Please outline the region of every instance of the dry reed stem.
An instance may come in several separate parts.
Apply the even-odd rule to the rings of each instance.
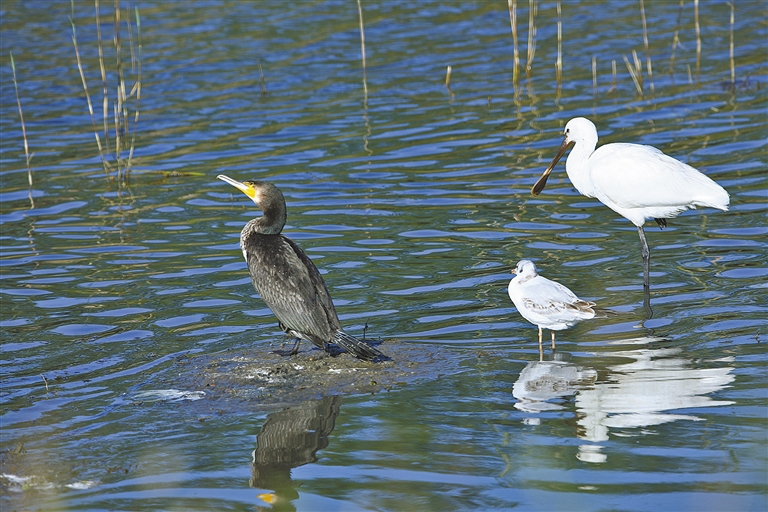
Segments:
[[[518,44],[517,21],[517,0],[508,0],[508,7],[510,15],[510,19],[513,42],[513,85],[516,91],[519,78],[519,53]]]
[[[73,1],[72,3],[72,17],[70,17],[73,33],[72,38],[77,60],[78,67],[85,94],[95,136],[100,156],[106,173],[109,174],[110,166],[106,159],[103,146],[96,125],[94,111],[89,91],[83,69],[76,34],[76,26],[74,20],[74,12]]]
[[[111,113],[114,124],[114,153],[118,180],[124,181],[130,172],[135,148],[136,129],[140,115],[141,84],[142,72],[142,57],[141,24],[139,10],[135,7],[136,25],[139,57],[137,58],[133,40],[133,29],[130,19],[130,12],[127,8],[125,22],[129,30],[129,37],[131,57],[131,69],[136,76],[128,94],[126,90],[125,67],[122,58],[121,18],[120,1],[114,0],[114,27],[113,42],[115,50],[117,78],[118,82],[116,89],[117,99],[113,104]],[[104,124],[104,142],[103,146],[96,126],[94,110],[83,68],[76,36],[76,28],[74,20],[74,2],[72,2],[72,16],[70,20],[73,30],[73,40],[78,66],[99,151],[105,171],[108,176],[112,167],[105,156],[110,153],[109,126],[109,97],[101,27],[100,8],[99,0],[95,0],[97,39],[99,54],[99,65],[102,79]],[[133,129],[131,130],[129,119],[128,100],[136,96]],[[124,150],[128,150],[128,159],[121,157]],[[130,137],[130,147],[126,146]]]
[[[556,5],[557,11],[557,35],[558,39],[557,48],[556,73],[556,81],[559,88],[562,82],[562,26],[561,3],[562,0],[558,0]]]
[[[129,128],[126,91],[122,57],[122,44],[121,29],[122,21],[121,17],[120,0],[114,0],[114,19],[113,42],[115,48],[116,66],[118,80],[116,93],[117,97],[117,102],[113,104],[115,129],[115,156],[117,163],[118,178],[122,181],[126,179],[131,168],[131,157],[127,159],[122,158],[125,143],[128,138]],[[128,152],[131,156],[133,152]]]
[[[641,88],[642,90],[644,85],[642,71],[642,66],[637,54],[633,48],[632,52],[635,68],[635,72],[639,82]]]
[[[613,60],[612,61],[612,84],[606,94],[610,94],[614,92],[617,88],[616,69],[616,63],[615,59]]]
[[[366,55],[365,46],[364,27],[363,14],[360,0],[357,0],[358,11],[359,17],[359,23],[361,46],[362,63],[363,75],[363,86],[364,90],[365,102],[367,104],[368,91],[367,88],[366,65]]]
[[[32,187],[33,181],[30,164],[31,158],[29,153],[28,142],[24,120],[23,115],[22,107],[18,90],[15,63],[12,52],[9,52],[10,54],[11,65],[13,74],[13,80],[16,96],[20,119],[22,130],[23,140],[28,171],[28,178],[29,186]]]
[[[701,57],[701,38],[700,34],[699,13],[699,0],[694,0],[694,7],[695,29],[697,41],[696,52],[696,70],[697,82],[699,78]]]
[[[538,0],[529,0],[529,16],[528,39],[527,51],[526,74],[530,79],[532,72],[532,63],[534,58],[536,46],[536,36],[537,30],[535,24],[535,19],[538,8]]]
[[[626,55],[622,55],[625,62],[627,68],[633,81],[637,91],[640,96],[642,96],[642,87],[639,81],[635,70],[630,63]]]
[[[140,110],[142,62],[142,46],[140,26],[140,18],[138,6],[135,6],[135,12],[137,32],[139,59],[138,57],[137,66],[132,69],[137,69],[137,79],[130,95],[136,94],[136,103],[134,117],[134,123],[131,137],[131,141],[128,160],[129,162],[129,168],[131,164],[135,146],[135,141],[136,127],[138,123]],[[129,31],[132,40],[132,29],[129,24]],[[132,59],[135,57],[132,50]]]
[[[734,3],[729,1],[730,2],[726,2],[730,7],[730,60],[731,82],[732,88],[733,86],[735,90],[735,73],[734,50],[734,35],[733,31],[734,27],[735,9]]]
[[[118,179],[122,178],[121,177],[120,156],[119,152],[121,143],[121,137],[119,115],[120,117],[118,104],[115,102],[113,105],[114,118],[115,132],[115,157],[117,164],[117,171]]]
[[[120,32],[121,27],[120,4],[119,0],[115,0],[113,43],[115,47],[116,57],[116,66],[118,79],[117,90],[117,102],[113,106],[115,113],[115,154],[118,165],[118,178],[126,176],[130,169],[121,169],[121,156],[123,148],[122,144],[127,135],[127,125],[125,121],[127,114],[125,104],[126,97],[125,90],[125,83],[122,65],[122,59],[121,55],[122,43]]]
[[[693,84],[692,75],[690,64],[687,64],[687,69],[689,84]]]
[[[103,111],[103,127],[105,147],[109,147],[108,110],[108,86],[106,76],[106,69],[104,60],[102,36],[101,32],[100,11],[99,0],[95,0],[97,39],[100,69],[102,81],[103,101],[102,109]]]
[[[592,67],[593,89],[593,93],[595,100],[597,97],[597,63],[596,56],[592,55]]]
[[[679,32],[682,14],[683,10],[684,0],[680,0],[679,5],[678,16],[675,31],[673,37],[669,67],[669,71],[672,83],[674,86],[674,68],[675,54],[677,46],[683,47],[679,39]]]
[[[117,61],[117,66],[119,81],[119,100],[118,104],[122,115],[121,119],[123,120],[124,135],[127,135],[127,123],[124,121],[127,116],[126,102],[127,98],[123,69],[123,65],[121,56],[122,48],[122,41],[120,32],[121,20],[121,15],[119,7],[119,0],[115,0],[115,24],[116,28],[115,32]]]
[[[446,69],[445,85],[449,90],[450,88],[450,83],[452,68],[449,64]]]
[[[639,0],[640,4],[641,16],[643,31],[644,47],[646,55],[646,64],[648,76],[649,77],[651,93],[654,93],[655,87],[654,89],[652,66],[651,58],[649,50],[649,45],[648,41],[646,17],[643,0]]]
[[[263,71],[261,62],[259,57],[258,62],[258,66],[260,77],[261,93],[262,97],[266,95],[267,93],[265,78]]]
[[[131,24],[129,12],[129,8],[126,8],[126,14],[125,20],[128,31],[129,47],[131,58],[131,72],[135,74],[136,72],[136,58],[133,37],[133,29]],[[133,93],[133,89],[128,95],[130,97]]]

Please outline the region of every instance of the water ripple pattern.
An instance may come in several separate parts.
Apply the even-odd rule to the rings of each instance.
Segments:
[[[132,76],[130,51],[141,57],[142,80],[133,168],[124,182],[103,170],[80,80],[69,18],[74,24],[100,131],[102,93],[93,5],[34,2],[3,3],[0,99],[0,405],[0,508],[12,510],[105,509],[292,509],[453,510],[500,509],[543,510],[766,510],[766,329],[768,325],[768,197],[764,2],[735,2],[733,33],[728,2],[699,4],[699,55],[693,2],[644,2],[652,77],[649,73],[638,2],[517,2],[520,74],[515,84],[509,2],[362,2],[367,67],[363,75],[358,13],[354,2],[122,2],[122,52],[126,76]],[[300,244],[321,270],[347,332],[383,338],[382,351],[400,344],[443,357],[461,371],[426,372],[418,380],[368,393],[269,408],[242,389],[226,389],[199,372],[240,364],[233,354],[246,353],[255,359],[287,343],[274,317],[252,288],[239,246],[239,229],[258,212],[248,199],[214,178],[222,172],[240,180],[267,179],[281,187],[289,207],[285,234]],[[687,211],[662,230],[646,224],[651,255],[652,319],[643,307],[641,258],[634,226],[598,202],[577,193],[559,164],[541,196],[529,191],[558,149],[566,121],[580,115],[594,120],[602,142],[650,144],[702,171],[729,191],[732,209]],[[558,351],[539,360],[536,329],[519,316],[506,293],[512,267],[527,257],[604,313],[558,335]],[[109,102],[117,99],[112,3],[100,2]],[[9,53],[13,54],[31,159],[30,187]],[[282,372],[251,373],[253,381],[284,382],[296,366]],[[557,79],[559,4],[562,23],[562,80]],[[529,73],[529,21],[536,25],[535,50]],[[626,65],[643,78],[640,95]],[[730,83],[731,36],[736,82]],[[136,35],[135,7],[139,9],[141,38]]]

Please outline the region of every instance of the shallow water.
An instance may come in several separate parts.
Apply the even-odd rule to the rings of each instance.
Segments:
[[[692,4],[646,3],[653,76],[639,97],[622,59],[635,49],[646,71],[639,9],[624,2],[563,5],[563,81],[558,88],[556,3],[540,2],[532,74],[526,78],[528,3],[518,9],[522,77],[516,90],[512,78],[512,39],[506,2],[363,5],[367,62],[364,91],[355,3],[204,2],[139,4],[141,14],[142,92],[133,171],[124,185],[102,170],[72,47],[69,3],[3,2],[0,101],[0,214],[2,329],[2,510],[110,509],[443,510],[465,509],[766,510],[766,275],[766,35],[764,3],[737,1],[733,36],[737,88],[729,90],[729,6],[701,2],[701,58],[698,75]],[[356,392],[277,406],[246,394],[211,389],[196,360],[216,365],[239,353],[266,354],[284,341],[274,318],[252,289],[238,245],[238,232],[256,210],[247,198],[214,177],[222,172],[239,179],[267,178],[282,188],[290,209],[286,233],[304,247],[324,275],[347,330],[423,347],[446,358],[445,372],[425,367],[423,375],[372,394]],[[575,115],[594,119],[603,143],[625,141],[651,144],[703,171],[730,191],[731,211],[699,210],[680,215],[663,232],[649,223],[653,318],[643,309],[642,266],[635,227],[572,188],[560,163],[542,196],[532,197],[529,190],[560,145],[563,125]],[[544,276],[558,280],[609,313],[558,334],[558,351],[539,360],[536,329],[519,316],[505,293],[512,266],[522,258],[534,259]],[[100,122],[101,101],[93,5],[75,7],[78,42]],[[8,52],[13,50],[32,160],[33,186],[29,187]],[[111,39],[111,6],[102,6],[104,39]],[[670,49],[679,18],[680,42],[670,76]],[[593,93],[592,56],[597,58],[597,96]],[[612,92],[611,61],[616,59],[616,88]],[[114,71],[114,51],[106,44],[109,68]],[[452,65],[451,88],[444,87],[447,66]],[[260,61],[268,93],[260,92]]]

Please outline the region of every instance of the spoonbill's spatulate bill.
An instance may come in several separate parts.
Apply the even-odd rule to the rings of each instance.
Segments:
[[[300,342],[304,338],[319,348],[328,351],[330,343],[334,343],[346,351],[364,360],[383,360],[388,358],[378,350],[365,342],[345,333],[340,324],[333,302],[321,274],[307,255],[295,242],[281,234],[286,221],[286,206],[283,194],[275,185],[262,181],[247,181],[241,182],[220,174],[219,179],[237,188],[249,197],[262,210],[263,215],[249,221],[241,231],[240,245],[248,267],[252,283],[262,299],[276,316],[285,332],[296,338],[295,345],[286,355],[296,355]]]
[[[552,348],[555,348],[555,331],[565,329],[580,321],[593,318],[595,314],[593,307],[596,303],[581,300],[569,289],[561,284],[539,275],[535,264],[529,260],[521,260],[512,272],[517,275],[508,284],[508,293],[520,314],[527,320],[539,328],[539,344],[541,352],[542,340],[542,328],[551,329]]]
[[[696,169],[669,156],[652,146],[623,143],[606,144],[596,149],[598,135],[595,125],[587,118],[573,118],[565,125],[564,139],[554,159],[531,190],[535,197],[544,189],[548,177],[559,160],[572,145],[572,150],[566,161],[566,172],[571,182],[582,195],[595,198],[636,225],[641,242],[644,267],[644,287],[649,288],[649,266],[650,254],[643,227],[646,219],[654,218],[661,228],[666,226],[666,219],[672,218],[687,210],[699,207],[710,207],[727,211],[729,206],[729,195],[722,187]]]

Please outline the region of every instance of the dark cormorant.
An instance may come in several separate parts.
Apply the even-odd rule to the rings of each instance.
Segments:
[[[308,340],[319,348],[328,351],[328,345],[334,343],[346,351],[364,360],[383,360],[388,358],[377,349],[343,331],[330,295],[319,271],[302,249],[294,242],[281,234],[286,221],[286,206],[283,194],[275,185],[262,181],[247,181],[241,182],[220,174],[218,178],[237,188],[248,196],[262,210],[263,215],[249,221],[241,231],[240,246],[247,263],[252,283],[261,297],[278,319],[283,330],[296,338],[296,343],[287,355],[296,355],[302,338]]]

